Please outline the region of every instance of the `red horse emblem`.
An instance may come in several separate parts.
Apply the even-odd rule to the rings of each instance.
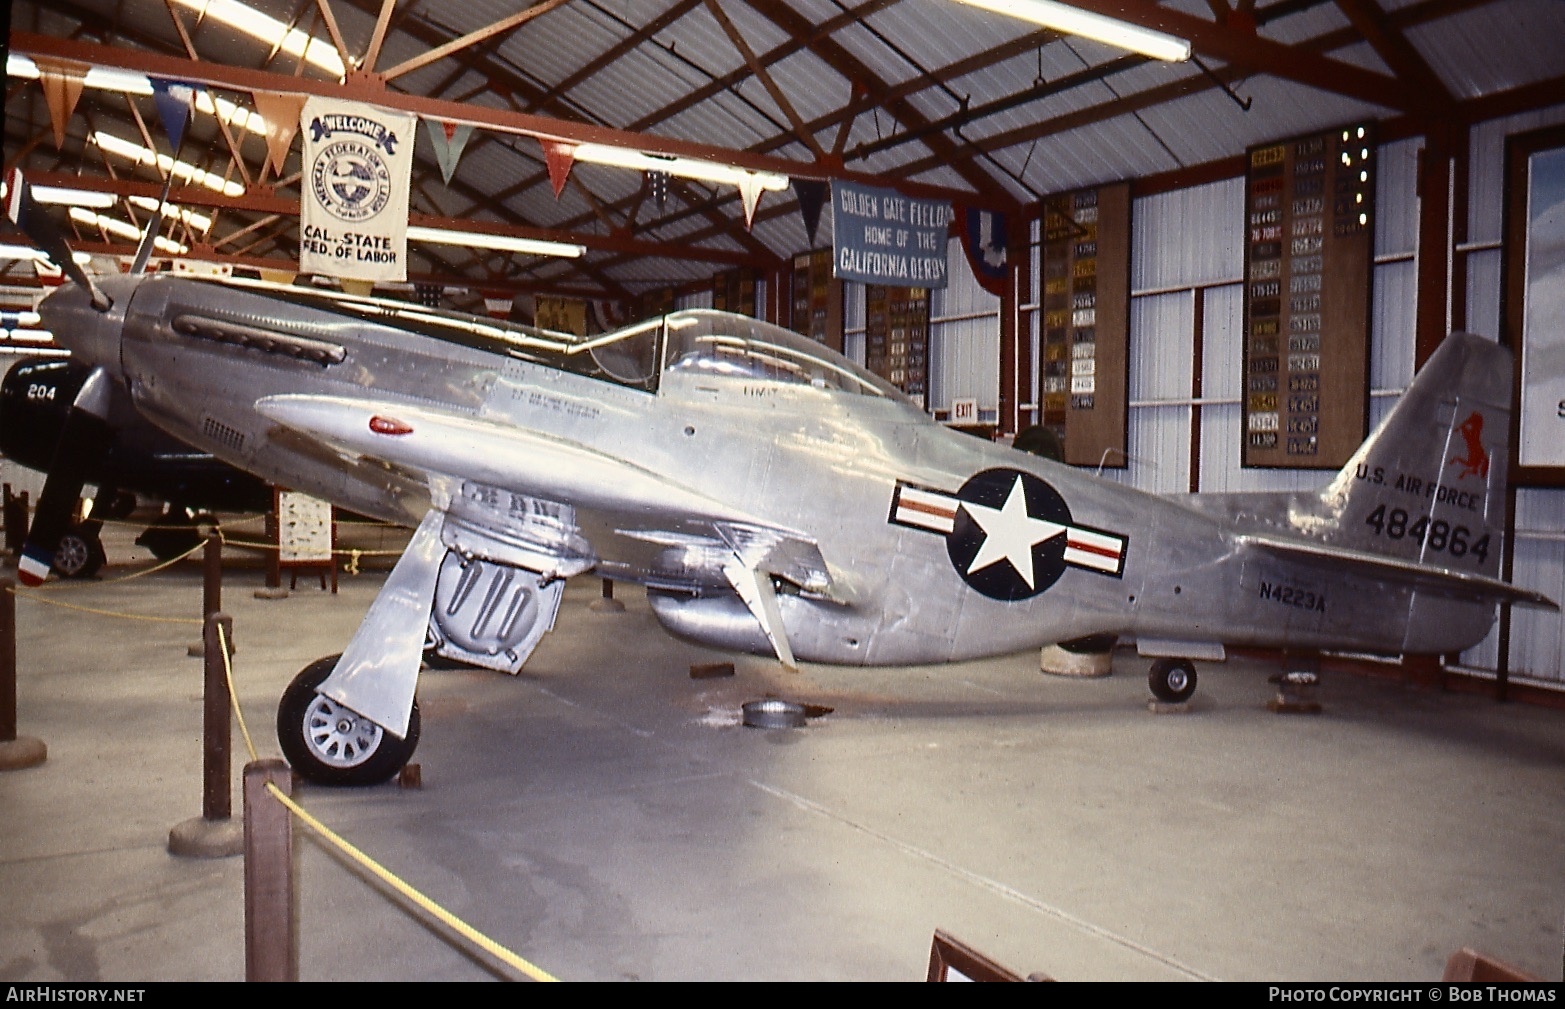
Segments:
[[[1477,412],[1473,412],[1456,428],[1463,438],[1466,454],[1453,456],[1448,463],[1460,463],[1462,468],[1457,477],[1477,476],[1486,479],[1489,471],[1489,454],[1482,444],[1483,416]]]

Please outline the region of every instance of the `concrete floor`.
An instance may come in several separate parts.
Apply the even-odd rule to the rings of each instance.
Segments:
[[[1085,680],[1042,675],[1036,653],[948,666],[873,670],[815,667],[790,675],[769,661],[718,654],[672,640],[656,625],[638,589],[619,587],[624,613],[593,612],[599,581],[572,582],[556,627],[518,678],[480,671],[430,670],[421,683],[421,788],[298,789],[301,803],[328,826],[493,940],[563,980],[922,980],[937,927],[1012,970],[1069,980],[1438,981],[1451,952],[1468,945],[1547,979],[1560,980],[1565,897],[1565,712],[1342,673],[1325,675],[1318,715],[1274,715],[1268,666],[1248,659],[1203,668],[1200,691],[1183,714],[1150,711],[1143,662],[1122,650],[1110,677]],[[197,564],[123,583],[111,580],[149,563],[122,535],[100,580],[48,588],[49,601],[192,623],[137,621],[19,599],[19,731],[48,745],[43,765],[0,775],[0,981],[240,980],[244,977],[242,860],[175,857],[166,848],[170,828],[201,813],[201,660],[187,656],[202,598]],[[300,976],[306,980],[483,980],[516,976],[416,912],[301,826],[296,844]],[[238,699],[261,756],[276,757],[275,703],[287,680],[310,660],[342,649],[384,575],[344,576],[334,597],[304,583],[285,600],[256,599],[263,575],[253,562],[230,566],[223,605],[236,621]],[[756,729],[740,724],[740,704],[771,694],[833,708],[801,729]],[[732,678],[692,679],[691,665],[732,659]],[[234,733],[235,812],[244,742]]]

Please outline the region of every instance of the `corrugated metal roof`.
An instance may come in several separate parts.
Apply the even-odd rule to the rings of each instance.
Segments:
[[[1255,5],[1259,38],[1293,47],[1296,61],[1247,63],[1244,27],[1220,23],[1208,0],[1126,1],[1122,11],[1155,10],[1198,29],[1197,55],[1233,92],[1227,95],[1199,65],[1126,59],[1120,50],[1089,40],[1055,38],[1037,27],[947,0],[716,0],[826,154],[841,152],[845,169],[895,185],[909,181],[949,188],[954,199],[1025,203],[1037,194],[1233,158],[1251,145],[1363,118],[1404,117],[1402,90],[1456,122],[1466,100],[1516,94],[1540,82],[1565,83],[1565,4],[1552,0],[1378,0],[1379,21],[1451,91],[1445,106],[1416,80],[1394,82],[1401,57],[1360,37],[1339,5],[1328,0],[1275,0]],[[782,108],[703,0],[570,0],[472,48],[462,49],[392,81],[388,103],[401,91],[453,103],[543,116],[569,135],[574,123],[637,131],[650,146],[679,142],[717,161],[745,152],[784,160],[791,174],[827,175]],[[732,187],[681,186],[691,197],[654,208],[637,173],[579,164],[565,193],[556,199],[535,138],[482,135],[470,145],[448,187],[421,139],[415,211],[602,238],[612,232],[666,245],[667,261],[635,268],[624,252],[595,248],[577,268],[517,258],[511,281],[637,284],[720,269],[705,259],[676,262],[686,247],[723,247],[751,256],[758,267],[785,262],[807,242],[792,191],[766,194],[750,233]],[[21,32],[183,57],[186,51],[163,0],[78,0],[69,6],[15,2],[12,27]],[[377,71],[522,10],[519,0],[464,0],[462,4],[401,6],[393,15]],[[30,146],[22,164],[31,170],[103,171],[82,144],[88,122],[130,138],[140,134],[121,97],[88,91],[59,156],[48,141]],[[292,57],[268,60],[268,47],[215,22],[181,13],[200,59],[211,64],[294,73]],[[37,86],[12,87],[7,139],[15,151],[50,127]],[[351,52],[361,55],[374,31],[379,4],[336,0],[330,5]],[[250,6],[324,37],[316,5],[293,0],[256,0]],[[255,224],[257,240],[277,258],[295,254],[292,224]],[[206,162],[223,172],[228,150],[209,121],[191,129]],[[240,148],[252,176],[262,177],[263,144],[251,137]],[[235,209],[221,214],[222,228],[245,229],[261,215]],[[295,153],[279,192],[294,193]],[[1389,79],[1384,93],[1354,67]],[[145,122],[156,121],[147,101],[137,106]],[[224,93],[248,105],[243,90]],[[1531,107],[1549,105],[1538,91]]]

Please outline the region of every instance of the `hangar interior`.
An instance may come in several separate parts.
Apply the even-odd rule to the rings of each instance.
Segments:
[[[732,308],[810,334],[898,385],[938,420],[999,441],[1051,427],[1075,466],[1156,495],[1320,490],[1343,464],[1316,421],[1363,436],[1390,410],[1449,331],[1472,331],[1518,354],[1503,576],[1553,599],[1565,598],[1565,416],[1558,188],[1565,175],[1565,8],[1553,0],[1187,0],[1076,4],[1189,41],[1190,58],[1172,63],[949,0],[570,0],[452,5],[387,0],[10,3],[4,166],[78,198],[55,209],[94,274],[121,272],[171,170],[177,206],[154,265],[268,279],[298,276],[305,164],[286,121],[309,95],[360,101],[418,117],[408,223],[441,237],[409,241],[407,281],[375,286],[375,295],[588,333],[671,309]],[[1150,713],[1134,653],[1121,649],[1106,680],[1043,678],[1036,656],[875,672],[812,666],[797,675],[667,638],[635,595],[615,614],[595,609],[597,581],[574,579],[554,631],[518,680],[458,669],[424,680],[423,789],[307,790],[313,809],[508,944],[566,979],[918,979],[938,927],[1017,969],[1072,980],[1436,980],[1451,951],[1469,945],[1556,980],[1562,921],[1559,708],[1565,623],[1558,612],[1506,607],[1482,644],[1438,659],[1328,654],[1320,718],[1289,719],[1267,710],[1278,655],[1236,655],[1180,715]],[[19,730],[49,742],[44,765],[0,775],[8,815],[0,834],[0,976],[7,980],[236,979],[244,975],[238,865],[169,857],[162,836],[199,797],[191,628],[157,621],[199,610],[200,575],[188,564],[119,585],[155,560],[129,529],[109,524],[99,579],[50,583],[62,600],[145,618],[117,624],[18,599]],[[307,979],[465,979],[509,976],[312,841],[300,841],[301,973]],[[370,559],[336,591],[254,599],[265,564],[228,558],[239,692],[266,750],[277,694],[302,665],[343,648],[389,568]],[[923,293],[829,276],[838,216],[805,212],[833,184],[857,184],[951,204],[946,284]],[[1292,243],[1296,261],[1321,249],[1300,208],[1318,198],[1355,293],[1347,371],[1309,389],[1253,385],[1265,340],[1293,341],[1278,356],[1329,352],[1297,277],[1265,272],[1267,242]],[[53,281],[26,250],[6,251],[6,363],[64,355],[29,316]],[[788,177],[773,191],[550,155],[550,144],[595,144]],[[772,694],[831,709],[799,731],[737,726],[739,702]],[[161,130],[153,80],[204,88],[178,151]],[[583,250],[572,259],[488,247],[500,237],[565,242]],[[39,497],[43,474],[4,459],[7,490]],[[1097,312],[1095,359],[1055,338]],[[1266,202],[1274,158],[1290,165],[1288,200]],[[1295,393],[1337,403],[1290,411],[1254,398]],[[1336,188],[1301,188],[1311,158]],[[727,661],[733,678],[695,680],[694,669]],[[897,317],[921,337],[890,352]],[[395,535],[357,557],[396,553]]]

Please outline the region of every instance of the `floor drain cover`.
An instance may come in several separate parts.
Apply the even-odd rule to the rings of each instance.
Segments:
[[[806,725],[806,712],[804,706],[796,703],[774,699],[747,702],[742,705],[743,724],[747,726],[767,728],[798,728]]]

